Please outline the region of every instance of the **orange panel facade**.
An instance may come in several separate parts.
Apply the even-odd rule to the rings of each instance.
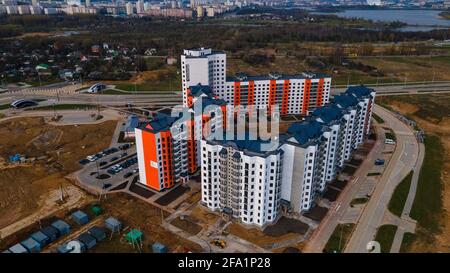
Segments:
[[[283,87],[282,103],[281,110],[281,114],[287,114],[288,110],[289,92],[289,80],[284,80]]]
[[[240,100],[240,82],[234,82],[234,104],[235,106],[240,105],[241,101]]]
[[[317,89],[317,99],[316,106],[318,107],[322,106],[323,100],[324,83],[324,78],[321,78],[319,81]]]
[[[306,115],[308,111],[309,105],[310,96],[311,84],[311,79],[306,79],[305,82],[305,86],[303,96],[302,108],[301,113],[302,115]]]
[[[161,190],[159,182],[159,173],[158,166],[157,149],[156,138],[155,134],[148,132],[144,130],[141,130],[143,147],[144,163],[145,167],[146,185],[156,190]]]

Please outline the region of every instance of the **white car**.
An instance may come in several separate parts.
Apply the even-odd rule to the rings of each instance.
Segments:
[[[397,143],[393,140],[391,139],[386,139],[385,142],[385,144],[394,145]]]

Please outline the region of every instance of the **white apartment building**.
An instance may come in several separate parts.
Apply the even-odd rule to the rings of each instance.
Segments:
[[[186,92],[189,86],[195,86],[199,84],[204,85],[209,85],[215,94],[220,90],[225,89],[226,75],[226,53],[213,51],[209,48],[199,48],[197,49],[186,49],[181,56],[182,85],[183,99],[183,104],[187,106],[187,96]]]
[[[244,106],[251,105],[257,108],[269,108],[274,105],[278,105],[281,114],[298,114],[307,115],[318,107],[322,106],[330,101],[331,77],[322,74],[310,73],[302,73],[298,75],[285,75],[277,73],[271,73],[266,76],[249,76],[243,73],[239,73],[234,77],[226,77],[226,54],[223,52],[217,52],[207,48],[186,49],[181,57],[183,103],[187,106],[187,98],[186,91],[189,86],[193,86],[199,84],[211,86],[214,95],[234,106],[240,105]]]
[[[350,159],[352,151],[358,147],[369,133],[370,121],[375,94],[375,90],[360,86],[350,88],[342,95],[336,96],[331,103],[317,109],[302,121],[291,125],[286,135],[279,136],[280,141],[275,148],[269,152],[264,152],[258,149],[260,145],[260,141],[224,141],[202,140],[201,168],[202,178],[202,203],[210,209],[220,211],[239,219],[242,223],[262,227],[275,221],[279,213],[281,203],[291,211],[298,213],[311,209],[317,196],[324,192],[329,182],[333,181],[346,160]],[[254,194],[248,195],[245,189],[254,190]]]
[[[263,226],[276,220],[279,214],[281,195],[281,175],[284,151],[277,149],[272,152],[264,152],[260,150],[260,143],[254,140],[222,141],[214,141],[202,140],[202,203],[212,210],[219,210],[239,219],[242,223],[250,225]]]

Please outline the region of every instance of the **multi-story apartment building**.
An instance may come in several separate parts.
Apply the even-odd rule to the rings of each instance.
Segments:
[[[239,73],[234,77],[226,77],[226,53],[203,48],[185,50],[181,58],[183,103],[187,106],[187,90],[189,86],[200,84],[205,85],[209,85],[216,96],[235,106],[255,106],[255,108],[269,108],[274,105],[278,105],[281,114],[298,114],[307,115],[318,107],[328,103],[330,98],[331,77],[323,74],[307,73],[302,73],[298,75],[284,75],[277,73],[271,73],[266,76],[249,76],[243,73]]]
[[[262,141],[254,140],[219,141],[213,140],[202,140],[202,202],[211,209],[222,211],[238,219],[243,223],[261,226],[276,220],[279,212],[281,196],[281,172],[284,152],[279,148],[269,152],[261,150]]]
[[[159,114],[147,123],[135,129],[137,153],[139,165],[140,182],[158,191],[173,187],[175,183],[185,181],[189,178],[189,174],[196,172],[200,164],[200,147],[202,139],[215,132],[217,128],[225,129],[226,102],[213,97],[211,90],[208,86],[197,85],[189,88],[188,91],[189,108],[185,111],[172,113],[173,115]]]
[[[276,220],[282,203],[292,211],[298,213],[308,210],[312,207],[317,196],[321,194],[326,188],[328,183],[334,179],[346,160],[350,159],[351,152],[361,143],[369,132],[371,115],[375,94],[374,90],[361,86],[349,88],[345,94],[338,96],[329,104],[317,109],[302,121],[294,124],[289,128],[286,135],[280,136],[277,146],[267,151],[259,150],[261,141],[224,141],[202,140],[202,203],[211,209],[221,211],[239,219],[242,223],[251,224],[262,227]],[[254,193],[248,193],[243,189],[251,189]]]
[[[187,181],[189,172],[188,159],[187,132],[183,127],[186,123],[179,121],[182,119],[162,114],[160,114],[149,122],[135,129],[136,146],[139,168],[139,172],[140,182],[157,191],[173,187],[175,183]]]

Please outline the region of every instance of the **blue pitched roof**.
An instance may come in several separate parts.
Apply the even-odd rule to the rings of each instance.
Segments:
[[[349,94],[345,94],[341,95],[337,95],[333,97],[332,101],[334,104],[338,104],[342,106],[343,108],[347,108],[351,106],[354,106],[358,104],[358,100],[355,96],[347,95]]]
[[[304,144],[313,139],[315,139],[321,136],[322,135],[322,131],[323,125],[319,122],[314,120],[310,120],[292,124],[288,129],[288,133],[292,134],[292,135],[296,140],[299,144]]]
[[[201,100],[202,106],[202,114],[206,107],[207,107],[211,105],[215,105],[220,106],[227,105],[227,102],[221,99],[206,98],[202,98]]]
[[[158,113],[153,119],[146,123],[141,126],[140,125],[140,129],[155,133],[168,130],[172,125],[179,117],[173,117],[169,115],[161,113]]]
[[[374,92],[374,90],[365,86],[362,85],[358,86],[349,86],[345,93],[348,94],[353,95],[357,97],[362,97],[370,95],[370,93]]]
[[[327,105],[316,109],[313,113],[313,115],[319,118],[325,123],[327,124],[333,121],[335,121],[339,119],[343,116],[342,110],[337,107],[338,106],[332,105]]]
[[[193,96],[197,97],[201,95],[202,94],[204,94],[208,96],[212,95],[212,89],[207,85],[203,85],[200,84],[192,86],[189,87],[190,93]]]

